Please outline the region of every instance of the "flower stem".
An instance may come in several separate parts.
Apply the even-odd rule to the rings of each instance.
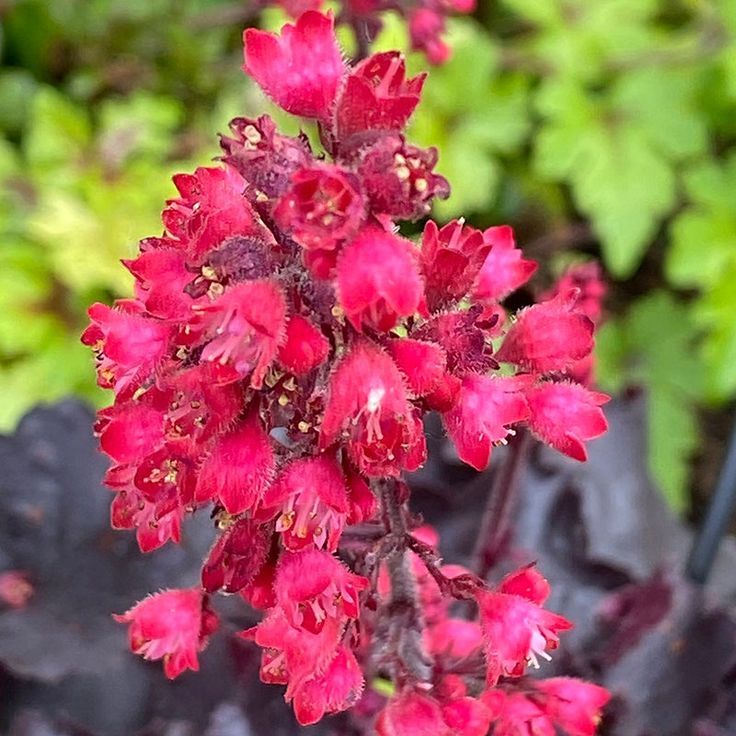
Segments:
[[[522,470],[532,444],[531,436],[524,429],[519,429],[516,435],[509,441],[508,452],[505,462],[496,472],[488,497],[472,558],[472,569],[481,579],[485,580],[489,572],[497,562],[507,537],[515,498],[517,494]]]
[[[387,617],[385,654],[391,670],[394,682],[399,686],[408,681],[417,682],[428,682],[431,678],[432,662],[424,647],[423,640],[424,618],[418,598],[417,584],[412,570],[407,547],[408,532],[405,505],[399,498],[399,488],[394,480],[382,480],[376,483],[382,506],[383,521],[386,529],[386,536],[383,541],[385,553],[384,559],[390,580],[391,593],[385,612]]]

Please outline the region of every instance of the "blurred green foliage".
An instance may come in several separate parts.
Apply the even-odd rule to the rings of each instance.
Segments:
[[[701,439],[697,414],[701,406],[732,400],[736,391],[736,4],[733,0],[479,0],[477,14],[451,23],[452,62],[432,70],[410,137],[440,149],[440,170],[451,181],[454,195],[435,210],[439,220],[464,215],[479,225],[510,222],[549,280],[573,257],[601,257],[612,280],[611,313],[599,339],[600,381],[610,391],[634,384],[649,388],[651,467],[675,508],[686,506],[689,462]],[[90,300],[126,293],[131,287],[117,259],[133,254],[137,238],[160,231],[158,216],[163,200],[172,194],[170,174],[208,161],[216,152],[215,134],[231,115],[257,111],[263,101],[240,73],[240,33],[252,5],[246,0],[8,0],[0,5],[0,383],[0,426],[8,427],[29,404],[73,391],[96,398],[89,357],[76,341]],[[390,15],[376,47],[406,47],[406,30]],[[275,28],[283,17],[270,9],[259,23]],[[424,58],[409,59],[415,71],[425,66]]]

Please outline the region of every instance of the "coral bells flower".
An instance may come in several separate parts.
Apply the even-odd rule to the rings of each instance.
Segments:
[[[357,619],[359,614],[358,598],[360,592],[368,586],[368,579],[349,572],[338,560],[329,553],[312,548],[282,555],[278,567],[275,582],[276,600],[292,626],[304,628],[314,633],[318,633],[328,618],[339,620],[350,618]]]
[[[104,388],[112,388],[119,393],[132,386],[137,386],[149,377],[156,365],[165,355],[170,335],[170,328],[165,324],[140,316],[140,310],[135,302],[120,302],[117,310],[98,303],[88,310],[92,323],[83,334],[82,341],[95,350],[98,362],[98,384]]]
[[[413,245],[399,237],[375,227],[364,229],[343,251],[337,266],[337,281],[338,299],[352,325],[360,332],[364,326],[386,332],[394,327],[401,318],[411,316],[419,309],[422,299],[423,284],[420,276]]]
[[[301,725],[308,725],[316,723],[326,714],[344,711],[356,704],[363,692],[364,680],[361,668],[355,656],[349,648],[342,645],[324,673],[306,682],[295,690],[293,701],[296,718]]]
[[[334,458],[323,455],[295,460],[285,467],[265,495],[259,515],[271,519],[276,518],[276,531],[282,534],[282,542],[287,549],[298,550],[310,545],[335,551],[350,509],[346,481],[340,468]]]
[[[348,76],[337,107],[337,133],[340,138],[348,139],[353,135],[370,131],[399,131],[404,128],[419,102],[426,74],[421,74],[410,79],[406,79],[406,61],[399,52],[384,52],[372,56],[359,63]]]
[[[397,476],[402,469],[415,470],[424,460],[426,448],[422,425],[408,399],[402,376],[393,361],[383,352],[367,343],[361,343],[354,348],[338,367],[331,379],[320,437],[321,446],[326,447],[341,439],[347,442],[348,453],[359,470],[369,476]]]
[[[290,233],[299,244],[308,249],[333,249],[337,244],[356,233],[364,216],[363,201],[347,173],[334,166],[323,166],[298,170],[293,176],[291,187],[281,198],[274,212],[274,216],[282,229]]]
[[[317,12],[309,11],[299,17],[295,25],[288,24],[283,27],[281,36],[254,29],[247,29],[244,34],[245,61],[244,69],[280,107],[292,114],[325,120],[329,117],[344,71],[344,63],[333,32],[333,18]]]
[[[515,247],[513,231],[509,226],[489,227],[483,234],[484,242],[490,246],[490,252],[487,256],[480,270],[474,292],[474,297],[481,301],[500,301],[527,282],[536,271],[538,265],[533,261],[524,259],[520,250]]]
[[[273,476],[275,463],[270,439],[261,426],[260,420],[255,412],[251,412],[246,420],[241,423],[236,430],[221,436],[200,467],[195,496],[196,500],[201,503],[217,498],[229,513],[236,514],[250,509],[261,499]]]
[[[524,391],[527,380],[523,377],[491,377],[469,374],[464,378],[456,406],[451,410],[443,415],[444,423],[461,459],[478,470],[483,470],[488,464],[493,444],[503,443],[511,432],[510,426],[526,419],[530,413]]]
[[[131,650],[149,659],[162,659],[169,678],[198,667],[198,654],[217,625],[208,594],[235,594],[263,617],[240,636],[261,649],[260,679],[287,687],[284,696],[304,726],[357,704],[364,688],[364,671],[391,680],[396,691],[381,713],[364,698],[359,708],[380,736],[485,736],[564,728],[576,736],[590,736],[607,693],[564,678],[537,685],[519,677],[555,646],[568,621],[542,608],[550,586],[532,567],[507,577],[494,589],[460,565],[442,565],[437,534],[417,526],[408,506],[410,489],[400,476],[422,466],[427,452],[423,418],[437,410],[461,460],[481,471],[496,446],[521,426],[562,452],[582,460],[586,442],[604,432],[603,397],[574,382],[591,350],[595,296],[576,302],[585,279],[567,280],[551,298],[513,315],[498,303],[529,279],[536,266],[522,257],[507,226],[478,231],[458,219],[441,227],[429,221],[419,246],[400,235],[397,220],[426,217],[435,198],[448,196],[448,183],[434,171],[439,155],[407,142],[404,129],[420,98],[425,75],[407,78],[405,59],[396,51],[381,52],[349,66],[339,51],[331,17],[310,9],[279,34],[245,31],[245,70],[285,111],[317,120],[314,149],[306,135],[285,136],[268,116],[234,119],[222,140],[222,163],[174,177],[178,193],[162,210],[163,235],[141,240],[139,254],[124,263],[135,279],[134,298],[92,307],[83,340],[95,352],[100,385],[112,390],[113,405],[100,411],[95,426],[101,449],[113,461],[104,478],[113,493],[110,521],[115,528],[134,530],[142,552],[182,541],[189,512],[212,520],[211,548],[201,568],[201,588],[158,592],[116,619],[129,624]],[[472,0],[408,0],[399,11],[413,18],[414,40],[438,60],[445,54],[439,34],[447,11],[469,9]],[[371,28],[385,0],[350,0],[347,16]],[[478,600],[478,620],[451,619],[451,598]]]
[[[283,296],[276,285],[268,281],[253,281],[237,285],[229,289],[213,303],[199,309],[207,336],[211,338],[204,347],[201,357],[204,361],[216,363],[220,370],[219,382],[226,383],[251,375],[251,387],[260,388],[266,371],[276,356],[279,344],[283,339],[286,317],[286,307]]]
[[[529,425],[533,433],[545,442],[571,458],[581,461],[587,460],[587,453],[584,442],[600,437],[607,429],[607,422],[600,407],[610,399],[606,394],[591,391],[578,384],[567,382],[545,382],[526,390],[526,396],[529,407]]]
[[[514,363],[527,370],[543,373],[563,370],[589,354],[593,347],[594,324],[586,315],[576,310],[577,292],[573,291],[522,310],[506,336],[497,356],[499,360]]]
[[[150,596],[137,604],[124,614],[113,616],[117,622],[129,624],[129,640],[132,651],[150,660],[163,659],[166,676],[172,680],[186,669],[199,670],[198,653],[204,649],[211,634],[217,629],[218,619],[210,607],[206,596],[198,589],[169,590]]]
[[[527,665],[539,666],[538,658],[550,659],[547,650],[558,648],[559,634],[573,625],[561,616],[544,610],[541,606],[549,594],[549,588],[546,582],[533,567],[527,567],[509,576],[501,582],[496,591],[479,590],[477,596],[480,612],[480,621],[484,637],[488,684],[493,687],[501,676],[517,677],[522,675]]]

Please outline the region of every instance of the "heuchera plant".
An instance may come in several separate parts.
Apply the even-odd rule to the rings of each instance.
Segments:
[[[129,624],[130,648],[148,659],[162,659],[169,678],[198,667],[198,655],[218,626],[210,594],[235,593],[264,614],[261,622],[241,635],[262,648],[261,680],[284,686],[302,725],[352,707],[380,736],[550,734],[559,728],[574,736],[592,735],[608,695],[602,688],[569,678],[529,679],[525,673],[554,649],[570,622],[543,608],[550,587],[533,565],[514,572],[494,586],[462,567],[441,565],[434,531],[419,526],[407,507],[409,493],[401,474],[419,468],[427,456],[422,416],[438,411],[461,459],[478,470],[486,468],[495,445],[524,430],[578,461],[586,458],[585,443],[607,429],[600,406],[608,399],[571,378],[587,379],[599,291],[595,277],[566,278],[546,300],[508,316],[500,302],[532,276],[537,265],[521,256],[508,226],[479,231],[458,220],[441,227],[428,220],[419,246],[399,235],[394,221],[424,218],[434,198],[448,196],[448,183],[434,171],[438,153],[408,143],[403,131],[420,98],[425,75],[409,78],[399,52],[378,53],[351,66],[342,59],[330,16],[309,10],[278,35],[250,29],[245,32],[245,70],[284,111],[316,121],[323,152],[314,152],[306,136],[286,137],[269,117],[234,119],[222,142],[222,165],[174,177],[180,195],[163,210],[164,235],[142,240],[138,257],[124,263],[136,279],[135,297],[92,307],[83,340],[96,352],[100,385],[114,390],[115,403],[100,412],[96,427],[102,448],[114,463],[108,472],[114,528],[133,529],[144,552],[181,539],[183,515],[210,506],[218,533],[195,588],[157,592],[116,618]],[[393,693],[387,702],[364,686],[387,679]],[[477,613],[472,619],[449,613],[454,598]]]

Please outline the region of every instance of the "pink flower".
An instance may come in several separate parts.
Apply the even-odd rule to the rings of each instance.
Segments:
[[[493,377],[469,374],[463,380],[460,394],[455,407],[443,415],[444,424],[457,450],[460,459],[478,470],[483,470],[488,464],[493,444],[503,443],[511,432],[510,426],[526,419],[530,413],[524,393],[526,380],[521,377]]]
[[[358,133],[380,130],[399,132],[404,128],[419,101],[426,74],[422,74],[407,80],[405,58],[398,52],[391,51],[375,54],[367,58],[354,67],[347,79],[337,106],[337,134],[340,139],[346,139]]]
[[[527,282],[538,268],[536,262],[524,259],[520,250],[515,247],[514,235],[511,227],[507,226],[490,227],[483,232],[484,240],[491,248],[489,253],[480,271],[473,294],[475,298],[484,301],[500,301]]]
[[[243,194],[246,184],[240,175],[232,168],[199,167],[194,174],[177,174],[172,178],[181,196],[167,202],[167,207],[162,214],[162,219],[169,236],[159,243],[150,239],[146,242],[149,247],[177,247],[183,249],[189,259],[197,263],[227,238],[236,235],[262,235],[263,231]]]
[[[308,725],[318,722],[324,715],[344,711],[357,703],[363,691],[364,680],[361,668],[352,651],[342,645],[324,672],[298,687],[293,695],[293,705],[296,718],[301,725]]]
[[[423,50],[432,64],[440,65],[448,61],[451,56],[451,48],[442,40],[441,35],[445,30],[445,22],[442,14],[430,8],[420,7],[411,12],[409,16],[409,27],[412,49],[417,50]]]
[[[131,650],[149,660],[163,659],[165,675],[170,679],[174,679],[186,669],[197,671],[199,667],[197,654],[205,648],[209,636],[218,628],[218,618],[209,606],[208,600],[199,589],[171,589],[152,595],[138,603],[124,614],[113,616],[117,622],[129,624],[129,641]]]
[[[330,344],[322,332],[308,319],[299,315],[293,315],[287,323],[284,343],[279,347],[278,358],[280,363],[289,371],[295,375],[300,376],[305,375],[324,362],[329,354]]]
[[[563,732],[571,736],[594,736],[601,719],[601,711],[611,698],[610,694],[605,688],[573,678],[559,677],[535,681],[535,688],[549,697],[544,708],[551,718],[559,725]]]
[[[312,548],[298,552],[282,554],[277,569],[274,587],[278,604],[292,626],[318,633],[329,617],[343,623],[346,619],[357,619],[359,614],[359,594],[370,585],[367,579],[351,572],[330,553]]]
[[[101,449],[117,463],[124,464],[139,462],[148,454],[155,450],[163,440],[163,413],[148,402],[138,402],[112,406],[99,412],[95,428],[100,438]]]
[[[346,239],[355,235],[364,218],[364,203],[358,191],[356,179],[338,166],[324,164],[298,170],[293,176],[291,186],[282,196],[274,211],[274,216],[282,229],[292,234],[293,239],[307,249],[332,249]]]
[[[243,176],[250,183],[244,194],[257,207],[268,205],[283,194],[291,184],[292,177],[297,170],[309,165],[312,159],[308,141],[303,137],[290,137],[279,134],[273,121],[267,114],[256,119],[236,118],[229,123],[233,137],[221,136],[220,143],[224,153],[224,161]]]
[[[172,321],[185,320],[191,316],[193,299],[185,290],[193,277],[191,271],[187,269],[185,255],[181,250],[174,248],[160,248],[146,251],[133,260],[123,260],[124,264],[136,279],[136,297],[143,304],[149,314],[160,319]]]
[[[498,364],[492,354],[489,329],[494,323],[485,320],[482,306],[476,304],[466,310],[443,312],[434,315],[431,319],[412,331],[413,338],[437,342],[446,353],[448,371],[461,377],[468,372],[484,373],[490,369],[498,368]]]
[[[471,288],[490,249],[481,232],[455,220],[440,228],[430,219],[425,226],[422,240],[421,257],[422,270],[425,279],[427,304],[430,311],[435,311],[462,298]]]
[[[406,379],[409,387],[414,396],[420,397],[434,390],[445,375],[446,365],[446,355],[440,346],[433,342],[416,340],[408,338],[390,340],[387,345],[388,351]]]
[[[363,474],[373,477],[398,476],[401,470],[415,470],[425,459],[426,447],[422,425],[407,397],[402,377],[393,361],[384,353],[365,342],[356,345],[338,366],[330,381],[327,401],[320,433],[320,446],[327,447],[339,440],[345,441],[351,460]]]
[[[148,379],[167,352],[171,328],[163,322],[142,316],[136,302],[119,302],[117,310],[96,302],[88,311],[92,323],[82,335],[82,342],[95,350],[97,361],[98,383],[102,388],[113,388],[117,394],[136,387]]]
[[[239,636],[253,641],[265,650],[262,655],[260,677],[263,682],[288,685],[285,697],[289,701],[302,685],[326,670],[337,654],[343,629],[342,624],[334,618],[327,618],[317,633],[305,629],[292,627],[281,608],[277,606],[271,609],[266,616],[257,626],[242,632]]]
[[[298,18],[295,24],[284,24],[280,35],[249,28],[244,31],[244,69],[279,106],[294,115],[325,120],[329,118],[345,68],[341,53],[334,34],[334,20],[331,14],[325,15],[315,11],[307,11]]]
[[[220,436],[199,468],[195,497],[200,503],[216,498],[222,503],[228,513],[237,514],[250,509],[260,500],[273,477],[275,466],[274,454],[270,439],[264,430],[256,410],[252,410],[233,432]]]
[[[431,697],[410,691],[404,694],[392,699],[378,717],[375,726],[377,736],[452,736],[456,732],[446,724],[439,704]]]
[[[331,551],[335,550],[350,510],[345,479],[339,466],[334,458],[327,455],[305,457],[293,461],[284,468],[264,496],[258,518],[271,519],[276,518],[276,531],[281,533],[284,546],[291,550],[299,550],[311,545]]]
[[[209,592],[214,592],[221,589],[229,593],[235,593],[253,581],[266,563],[266,559],[271,546],[272,528],[258,524],[251,519],[241,517],[222,533],[212,548],[203,566],[201,575],[203,588]]]
[[[573,626],[563,617],[540,608],[549,593],[548,584],[533,567],[527,567],[508,576],[501,582],[496,591],[478,590],[477,596],[480,612],[480,621],[484,638],[488,686],[494,686],[501,676],[520,677],[528,664],[538,668],[538,657],[549,659],[547,650],[557,648],[559,641],[559,633]]]
[[[501,347],[496,354],[500,361],[510,362],[530,371],[544,373],[563,370],[589,354],[593,347],[594,325],[588,317],[575,309],[577,292],[571,292],[522,310],[508,332]]]
[[[0,606],[4,605],[19,610],[25,608],[32,597],[34,593],[34,587],[28,578],[27,574],[18,570],[7,570],[0,573]]]
[[[356,330],[361,331],[364,326],[383,331],[391,330],[401,318],[411,316],[420,308],[423,286],[418,267],[413,244],[374,226],[364,229],[342,252],[337,265],[337,287],[338,299],[348,319]]]
[[[567,382],[543,382],[526,390],[526,396],[529,407],[529,426],[533,433],[543,441],[571,458],[584,462],[587,458],[585,442],[601,436],[607,429],[607,421],[600,407],[610,399],[606,394],[592,391],[578,384]]]
[[[543,708],[537,702],[521,692],[510,692],[500,689],[493,689],[485,692],[482,696],[482,700],[489,710],[493,727],[493,736],[526,736],[531,733],[535,736],[555,736],[556,731],[552,722]]]
[[[215,302],[198,308],[206,336],[210,338],[202,350],[201,360],[216,363],[219,373],[219,382],[226,383],[250,376],[250,383],[253,388],[260,388],[267,370],[275,358],[284,334],[286,319],[286,306],[283,294],[272,281],[260,280],[238,284],[228,289]]]
[[[451,191],[447,179],[433,172],[439,158],[436,148],[422,149],[407,143],[401,134],[383,135],[367,149],[364,144],[359,147],[358,170],[364,192],[374,212],[398,219],[415,220],[427,215],[435,198],[447,199]]]

